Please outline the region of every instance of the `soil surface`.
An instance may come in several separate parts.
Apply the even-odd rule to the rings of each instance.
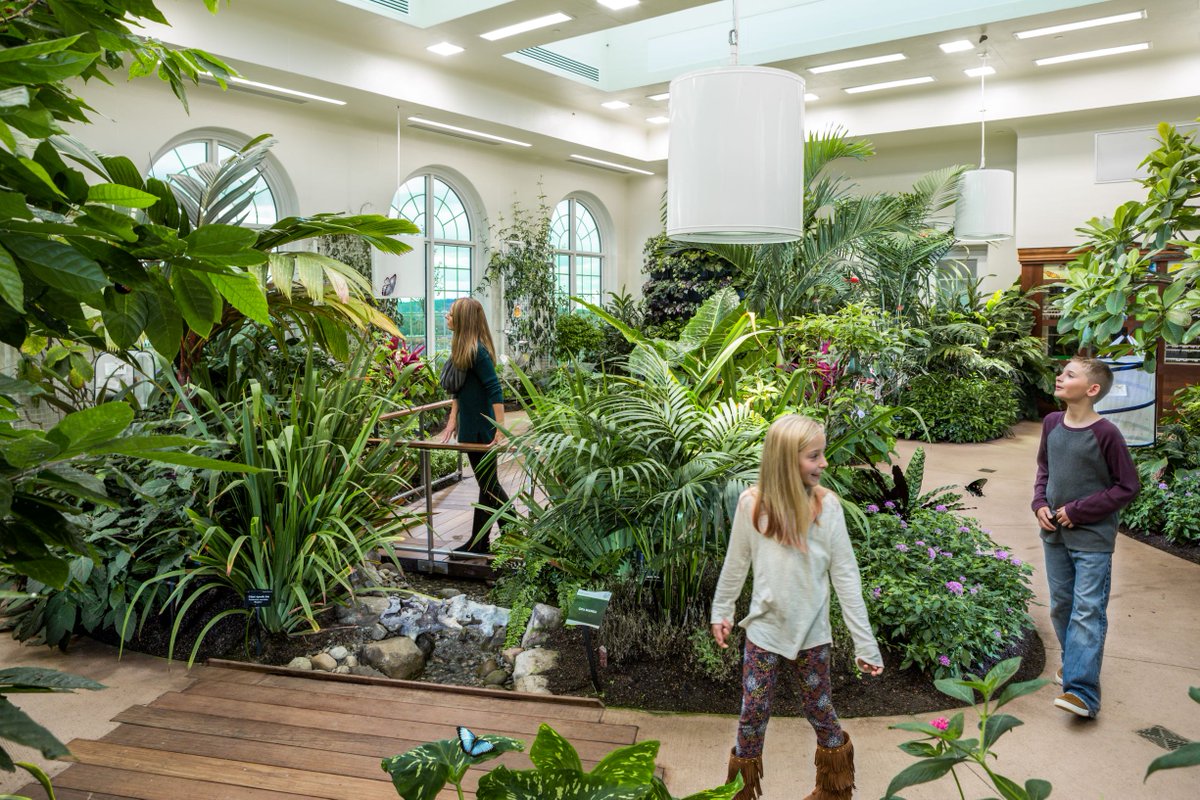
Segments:
[[[598,669],[603,693],[598,695],[591,685],[581,629],[567,628],[556,632],[547,646],[560,652],[557,665],[550,677],[550,690],[556,694],[600,697],[608,706],[664,711],[739,714],[741,699],[740,674],[722,682],[682,670],[679,664],[668,659]],[[877,678],[855,676],[849,668],[850,653],[833,653],[832,687],[835,706],[840,717],[888,716],[925,713],[966,705],[936,690],[931,678],[915,669],[898,670],[899,657],[884,650],[885,672]],[[1014,681],[1035,679],[1045,667],[1045,651],[1036,631],[1032,629],[998,660],[1020,655],[1023,663]],[[771,714],[782,716],[803,716],[792,679],[785,678],[778,683]]]
[[[1155,548],[1195,564],[1200,564],[1200,545],[1192,544],[1181,544],[1173,542],[1160,533],[1137,531],[1122,526],[1119,532],[1131,538],[1149,545]]]

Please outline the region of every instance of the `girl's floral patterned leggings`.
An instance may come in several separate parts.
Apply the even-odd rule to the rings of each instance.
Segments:
[[[829,748],[838,747],[844,743],[844,735],[832,703],[829,669],[830,645],[800,651],[794,661],[760,648],[746,639],[743,666],[743,700],[737,740],[737,755],[742,758],[755,758],[761,755],[778,673],[784,665],[794,668],[805,716],[814,729],[820,745]]]

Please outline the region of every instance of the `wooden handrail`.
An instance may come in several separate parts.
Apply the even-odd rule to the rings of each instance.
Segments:
[[[385,413],[380,415],[379,420],[383,421],[401,418],[424,412],[447,408],[452,405],[453,400],[445,400]]]

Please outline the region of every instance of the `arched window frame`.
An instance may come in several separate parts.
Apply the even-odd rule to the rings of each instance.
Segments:
[[[150,175],[152,169],[162,158],[175,149],[191,143],[205,143],[207,150],[208,163],[220,164],[219,148],[224,147],[236,153],[254,138],[232,130],[217,128],[199,128],[184,132],[172,138],[157,151],[146,168],[145,174]],[[268,153],[259,172],[266,183],[275,206],[276,220],[299,214],[299,204],[295,189],[283,166],[273,153]],[[274,223],[260,224],[246,223],[246,227],[263,228]]]
[[[596,305],[602,305],[609,283],[610,259],[612,236],[612,225],[606,210],[598,198],[584,193],[576,192],[568,195],[556,205],[552,217],[552,237],[555,223],[559,217],[559,209],[567,203],[567,224],[568,240],[566,248],[557,247],[560,242],[554,241],[555,272],[562,300],[560,311],[572,309],[576,304],[567,302],[570,296],[577,296]],[[586,211],[592,222],[600,246],[596,250],[582,249],[578,237],[578,219],[580,206]],[[594,268],[581,275],[584,259],[594,262]],[[595,280],[594,284],[585,288],[581,284],[581,277]]]
[[[482,205],[474,188],[464,176],[443,166],[421,168],[408,175],[400,184],[393,196],[388,216],[405,216],[402,209],[412,195],[408,195],[400,202],[400,193],[412,180],[423,179],[424,207],[423,214],[424,220],[436,219],[435,184],[440,181],[456,198],[464,214],[468,237],[456,239],[440,236],[434,226],[426,224],[419,235],[404,237],[414,249],[423,252],[424,325],[421,330],[427,353],[448,351],[451,333],[446,326],[445,314],[453,300],[463,296],[470,296],[481,274],[480,262],[482,222]],[[446,288],[444,266],[438,263],[438,256],[452,250],[467,255],[468,267],[464,286],[461,267],[454,269],[460,273],[453,288]],[[403,325],[402,329],[412,341],[418,331]]]

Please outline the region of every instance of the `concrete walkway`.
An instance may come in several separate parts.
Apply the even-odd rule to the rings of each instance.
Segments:
[[[998,745],[1000,772],[1020,783],[1037,776],[1054,784],[1053,798],[1064,800],[1136,800],[1195,800],[1200,797],[1200,768],[1159,773],[1142,783],[1146,765],[1165,751],[1135,733],[1158,724],[1188,739],[1200,740],[1200,706],[1188,700],[1187,689],[1200,683],[1200,568],[1123,537],[1118,542],[1109,615],[1110,625],[1104,669],[1104,709],[1097,721],[1081,721],[1051,706],[1056,687],[1052,685],[1005,708],[1026,723],[1005,736]],[[1046,678],[1051,678],[1060,657],[1049,623],[1040,543],[1029,507],[1039,426],[1027,422],[1017,428],[1015,437],[986,445],[929,445],[924,488],[990,478],[974,512],[997,541],[1039,569],[1032,582],[1040,604],[1031,610],[1047,649]],[[0,666],[39,665],[87,675],[111,687],[103,692],[55,696],[23,695],[18,702],[63,740],[98,736],[116,726],[108,720],[121,710],[182,688],[188,681],[184,670],[145,656],[128,655],[118,663],[113,650],[81,639],[66,656],[44,648],[22,648],[0,635]],[[638,725],[641,738],[662,741],[659,762],[676,797],[721,783],[736,724],[734,717],[713,715],[674,715],[607,709],[604,722]],[[764,789],[768,800],[797,800],[812,789],[813,733],[802,719],[775,718],[766,744]],[[855,739],[859,772],[857,798],[880,798],[892,776],[914,761],[896,747],[911,736],[887,727],[908,717],[850,719],[845,725]],[[952,780],[946,779],[902,792],[908,800],[942,800],[959,796]],[[967,798],[993,797],[996,793],[978,777],[961,776]],[[25,784],[27,778],[0,773],[0,792]],[[901,442],[901,462],[905,463],[916,445]]]

